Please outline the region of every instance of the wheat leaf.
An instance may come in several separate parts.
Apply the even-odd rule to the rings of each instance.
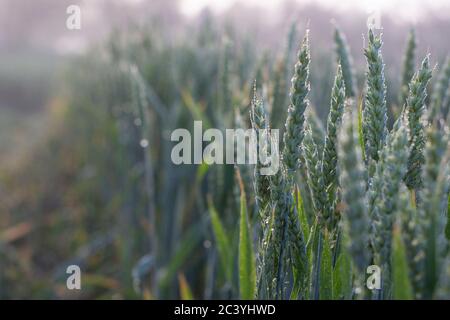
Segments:
[[[320,289],[320,300],[329,300],[333,298],[332,289],[333,288],[332,281],[333,281],[332,276],[333,275],[332,268],[332,255],[331,250],[330,237],[327,232],[323,237],[323,243],[321,263],[320,272],[320,281],[319,285]]]
[[[240,203],[240,225],[239,248],[239,287],[241,299],[254,299],[256,288],[256,272],[255,259],[252,244],[247,208],[246,197],[243,185],[238,172],[238,179],[240,183],[241,192]]]
[[[231,283],[232,275],[232,256],[229,245],[231,243],[226,233],[222,223],[216,210],[210,198],[208,202],[210,216],[217,247],[219,253],[219,257],[227,280]]]
[[[333,271],[333,300],[344,299],[349,299],[351,294],[352,286],[351,260],[351,259],[346,250],[342,250],[342,252],[339,256],[336,263],[335,267]]]
[[[299,220],[302,228],[305,239],[309,239],[310,230],[310,226],[308,222],[308,218],[307,218],[303,203],[303,199],[301,195],[300,190],[297,186],[296,188],[297,189],[296,196],[296,203]]]

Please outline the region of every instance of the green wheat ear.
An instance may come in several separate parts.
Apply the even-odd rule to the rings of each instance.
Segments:
[[[353,63],[349,47],[346,40],[345,36],[336,25],[334,33],[334,37],[336,49],[335,48],[338,59],[338,63],[342,66],[342,70],[343,80],[345,84],[345,93],[346,97],[355,97],[356,93],[354,81],[354,76]]]
[[[403,184],[399,192],[399,202],[397,208],[397,213],[401,222],[401,235],[406,248],[406,255],[408,263],[410,277],[414,295],[416,299],[422,298],[424,283],[425,242],[423,230],[419,220],[420,219],[417,210],[414,206],[410,191]]]
[[[403,59],[403,66],[401,80],[401,85],[399,99],[399,105],[402,106],[406,103],[406,101],[409,91],[409,84],[414,74],[415,66],[415,58],[416,42],[415,33],[414,29],[411,29],[407,41],[407,45]]]
[[[344,230],[348,236],[349,252],[360,275],[364,273],[369,261],[368,247],[369,235],[369,226],[370,224],[367,209],[366,192],[365,187],[366,183],[364,165],[359,144],[355,113],[355,109],[351,100],[347,101],[346,110],[343,121],[343,127],[339,135],[338,145],[340,174],[340,184],[342,187],[343,213]]]
[[[323,177],[321,169],[321,163],[318,150],[313,138],[312,131],[308,123],[305,128],[305,135],[303,143],[303,158],[304,156],[307,172],[307,181],[311,194],[313,206],[317,217],[322,225],[328,225],[330,217],[326,215],[330,212],[325,210],[326,204],[326,196]]]
[[[305,111],[309,103],[307,96],[309,92],[309,67],[310,59],[309,40],[307,31],[301,46],[295,68],[290,95],[290,104],[285,126],[286,130],[283,137],[284,145],[282,155],[282,162],[278,171],[275,175],[271,176],[270,183],[272,218],[271,230],[266,238],[271,240],[264,250],[264,264],[262,272],[267,280],[267,297],[279,299],[284,296],[285,289],[284,276],[290,261],[294,270],[301,271],[301,277],[296,277],[302,286],[307,261],[302,231],[298,221],[298,217],[293,209],[293,198],[291,192],[294,185],[293,175],[298,168],[300,163],[301,144],[304,136]]]
[[[323,152],[326,133],[325,135],[325,129],[321,120],[313,108],[307,108],[305,115],[305,121],[311,130],[313,140],[317,147],[318,153],[318,161],[322,161]],[[304,161],[301,158],[300,161]]]
[[[424,152],[425,157],[424,169],[422,173],[423,186],[420,206],[419,210],[420,216],[420,223],[424,233],[425,243],[425,284],[423,296],[428,299],[433,297],[437,284],[444,258],[447,254],[448,241],[445,237],[445,231],[447,219],[446,212],[448,208],[448,197],[450,185],[450,147],[448,133],[444,134],[434,124],[426,129],[426,136],[427,140]]]
[[[337,70],[331,96],[330,110],[327,121],[327,129],[323,151],[322,162],[322,172],[328,205],[326,209],[328,212],[325,216],[331,216],[334,211],[336,199],[336,195],[338,184],[338,170],[337,163],[338,159],[337,146],[338,131],[341,125],[344,111],[345,99],[345,90],[343,72],[340,64],[339,63]]]
[[[254,186],[256,202],[261,214],[263,213],[262,217],[263,222],[266,218],[266,214],[267,212],[266,207],[270,199],[270,181],[268,176],[259,174],[262,167],[263,167],[258,156],[260,152],[266,153],[270,147],[269,134],[269,129],[270,129],[268,117],[265,108],[264,100],[259,99],[256,95],[256,86],[255,84],[254,95],[251,105],[250,118],[252,127],[256,132],[258,141],[257,148],[257,162],[254,171]],[[261,135],[265,135],[261,138],[266,139],[267,143],[263,143],[260,139]],[[263,151],[259,149],[263,147]]]
[[[375,195],[376,201],[371,201],[369,206],[375,206],[372,210],[371,221],[372,219],[372,228],[371,232],[372,240],[371,242],[374,253],[374,262],[383,267],[383,275],[384,291],[385,297],[390,297],[391,273],[392,237],[394,221],[396,220],[394,216],[399,200],[399,192],[407,167],[406,165],[409,153],[408,132],[407,126],[403,124],[403,121],[399,121],[388,136],[386,145],[382,150],[380,154],[380,161],[377,163],[375,175],[372,180],[372,184],[368,194]]]
[[[449,90],[450,82],[450,54],[446,59],[441,72],[433,90],[433,93],[431,98],[431,102],[428,119],[430,122],[439,119],[446,119],[448,113],[448,109],[450,104],[450,88]]]
[[[384,145],[387,133],[387,129],[386,125],[387,119],[386,94],[386,89],[384,71],[384,65],[381,53],[382,41],[380,36],[375,36],[372,30],[369,30],[368,45],[364,53],[367,59],[367,91],[365,97],[365,106],[363,110],[363,132],[364,136],[366,161],[369,166],[369,177],[373,176],[374,172],[374,163],[378,161],[380,151]]]
[[[273,219],[273,223],[271,227],[270,243],[267,244],[266,254],[266,268],[264,271],[265,275],[269,280],[269,297],[278,299],[282,297],[284,292],[284,286],[283,282],[285,265],[285,259],[287,255],[288,248],[287,244],[288,240],[287,227],[289,212],[289,195],[288,182],[286,178],[283,166],[281,165],[278,172],[275,175],[271,176],[271,184],[270,184]]]
[[[309,78],[309,71],[310,55],[308,31],[307,31],[302,43],[301,49],[298,54],[298,60],[295,66],[295,70],[290,93],[290,98],[291,102],[288,111],[285,127],[285,132],[283,138],[284,145],[283,152],[283,160],[289,173],[295,172],[298,169],[301,150],[300,149],[304,134],[303,130],[304,126],[305,118],[304,114],[309,102],[307,98],[310,89]]]
[[[410,140],[411,150],[408,162],[408,170],[405,178],[405,182],[409,189],[419,189],[422,184],[421,172],[423,163],[425,161],[423,153],[425,144],[424,122],[425,108],[425,100],[427,96],[427,92],[426,91],[428,83],[431,78],[432,74],[429,63],[429,55],[427,55],[422,62],[420,70],[415,73],[409,86],[409,94],[407,100],[405,111],[408,121],[410,133]]]

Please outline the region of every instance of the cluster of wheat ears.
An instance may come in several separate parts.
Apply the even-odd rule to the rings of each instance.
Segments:
[[[297,54],[288,103],[277,90],[284,77],[276,78],[271,100],[260,89],[250,104],[250,124],[255,130],[279,128],[282,121],[279,108],[288,105],[280,149],[280,170],[273,176],[260,175],[261,163],[255,164],[253,176],[240,167],[236,170],[240,188],[240,206],[238,254],[234,255],[233,246],[219,212],[213,207],[219,204],[214,189],[226,175],[209,172],[211,192],[208,203],[212,230],[224,277],[229,284],[234,282],[234,256],[238,261],[239,298],[248,299],[418,299],[447,298],[450,291],[450,261],[449,250],[450,228],[447,220],[450,180],[449,165],[450,155],[448,126],[450,121],[450,58],[446,60],[432,89],[430,81],[435,68],[431,66],[429,54],[424,57],[419,68],[415,70],[416,42],[414,32],[410,32],[403,64],[402,83],[398,94],[399,108],[387,105],[381,35],[369,29],[364,54],[367,62],[365,82],[361,93],[357,87],[350,54],[344,35],[336,28],[334,35],[338,60],[325,129],[319,126],[308,96],[310,92],[310,48],[308,30]],[[212,122],[231,120],[224,109],[232,103],[232,95],[227,92],[227,76],[228,60],[224,59],[220,69],[218,105],[216,112],[223,114]],[[367,285],[368,275],[378,269],[380,279],[371,286]],[[275,67],[283,72],[287,66],[282,64]],[[202,117],[202,111],[196,111],[193,116]],[[247,175],[252,182],[246,185]],[[391,113],[396,119],[387,119]]]
[[[310,84],[309,79],[310,49],[307,31],[299,49],[290,91],[290,102],[282,141],[280,170],[273,176],[258,175],[261,164],[257,164],[254,173],[254,189],[260,227],[249,229],[244,195],[241,199],[241,219],[239,253],[240,292],[242,298],[277,299],[365,299],[420,298],[425,299],[442,297],[450,283],[448,271],[449,264],[448,241],[450,234],[446,233],[449,187],[449,149],[448,114],[450,69],[450,60],[447,60],[431,96],[427,100],[427,88],[433,72],[428,54],[423,60],[418,70],[414,71],[415,36],[411,31],[405,56],[400,97],[402,108],[398,112],[392,128],[388,128],[388,111],[381,37],[369,29],[367,46],[364,51],[367,62],[365,86],[362,94],[358,97],[352,67],[352,62],[344,35],[337,29],[334,34],[339,59],[331,95],[330,109],[323,139],[316,139],[314,121],[308,117]],[[253,129],[270,129],[268,102],[255,98],[252,103],[251,116]],[[369,290],[366,284],[367,268],[376,264],[381,272],[380,286]],[[225,244],[220,243],[223,231],[217,220],[217,216],[213,216],[213,225],[220,253],[226,253]],[[306,212],[302,202],[309,196],[314,213]],[[300,193],[299,181],[307,182],[307,192]],[[250,234],[252,229],[257,230],[254,242]]]

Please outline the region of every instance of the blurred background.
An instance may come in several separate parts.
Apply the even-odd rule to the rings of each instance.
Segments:
[[[248,125],[248,108],[254,81],[267,92],[269,103],[280,112],[272,114],[273,126],[282,128],[287,107],[287,91],[299,42],[309,27],[312,53],[310,97],[320,126],[328,113],[329,97],[336,66],[333,30],[337,24],[347,38],[361,91],[365,67],[363,52],[369,17],[379,18],[384,44],[383,48],[390,113],[396,113],[402,59],[408,33],[414,28],[418,41],[417,62],[429,51],[437,73],[450,48],[446,31],[450,30],[450,2],[445,0],[423,1],[290,0],[282,1],[258,0],[37,0],[0,0],[0,298],[88,299],[133,298],[236,298],[236,275],[223,270],[214,245],[207,207],[208,196],[217,208],[231,239],[230,248],[236,247],[237,207],[233,168],[196,166],[176,167],[170,163],[169,132],[175,128],[191,126],[194,119],[221,128]],[[82,271],[82,290],[69,291],[66,287],[66,266],[78,264]],[[71,30],[66,27],[69,5],[78,5],[81,10],[81,30]],[[249,195],[252,189],[251,169],[241,168]],[[277,90],[282,92],[277,103],[273,101]]]

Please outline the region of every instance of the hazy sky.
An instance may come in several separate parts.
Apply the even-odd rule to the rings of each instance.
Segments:
[[[340,11],[357,10],[365,12],[370,12],[377,8],[383,13],[394,15],[398,15],[401,19],[415,20],[419,19],[423,13],[431,11],[431,12],[450,16],[450,0],[292,0],[299,3],[310,4],[314,3],[329,8],[333,8]],[[273,8],[284,2],[284,0],[180,0],[181,11],[187,15],[193,15],[208,6],[215,11],[221,11],[228,8],[234,4],[239,3]]]

